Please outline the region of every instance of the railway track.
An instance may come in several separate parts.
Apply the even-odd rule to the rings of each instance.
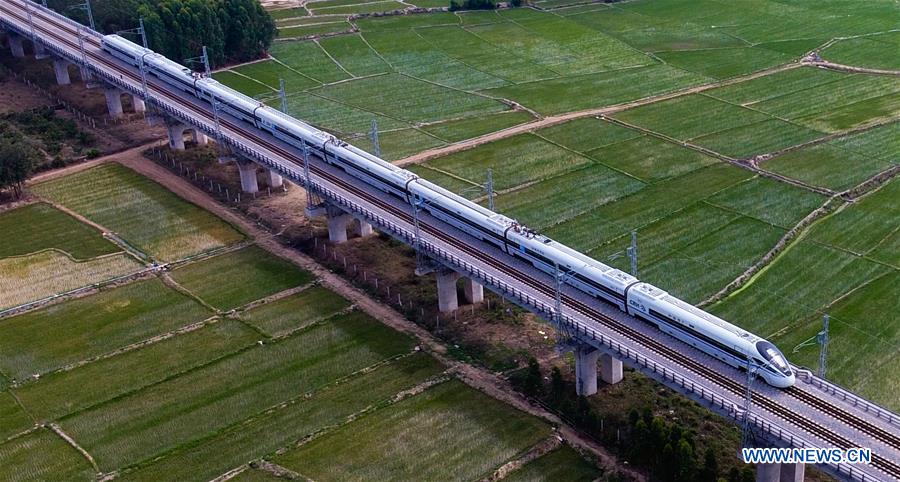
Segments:
[[[564,294],[562,298],[566,308],[572,310],[634,342],[646,347],[717,384],[721,389],[743,399],[745,386],[660,342],[623,324],[577,299]],[[422,230],[431,236],[473,257],[551,299],[555,296],[555,289],[510,265],[495,258],[427,223],[420,223]],[[828,414],[847,425],[900,451],[900,437],[796,387],[784,391],[784,393],[813,408]],[[756,394],[754,400],[759,406],[837,447],[849,448],[857,446],[844,437],[816,423],[762,394]],[[310,164],[310,170],[318,176],[411,225],[413,221],[411,214],[330,173],[326,170]],[[296,166],[302,167],[303,162],[297,155],[266,140],[258,138],[251,132],[227,119],[220,119],[223,125],[247,139],[252,139]],[[207,120],[212,118],[209,112],[170,93],[148,78],[148,84],[160,95]],[[139,85],[141,81],[138,75],[91,51],[88,56]],[[900,465],[877,454],[873,454],[873,465],[892,477],[900,479]],[[32,14],[66,32],[76,34],[70,25],[35,9]],[[35,27],[76,51],[80,50],[77,44],[35,23]],[[99,48],[99,41],[92,36],[87,36],[88,42]],[[12,11],[3,9],[24,23],[26,19]]]

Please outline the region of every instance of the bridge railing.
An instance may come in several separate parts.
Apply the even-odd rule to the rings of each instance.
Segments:
[[[862,410],[888,422],[890,424],[900,428],[900,415],[878,406],[839,386],[815,375],[808,369],[795,367],[795,372],[799,378],[834,397],[842,400]]]

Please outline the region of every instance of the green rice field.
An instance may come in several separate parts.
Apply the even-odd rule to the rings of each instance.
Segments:
[[[243,239],[243,234],[217,217],[177,197],[159,185],[118,164],[110,163],[37,185],[32,188],[37,194],[68,208],[115,233],[136,248],[155,258],[165,261],[172,261],[237,242]]]

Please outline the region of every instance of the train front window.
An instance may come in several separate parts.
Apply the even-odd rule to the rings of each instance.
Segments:
[[[756,347],[759,352],[768,362],[785,375],[790,375],[791,373],[790,367],[783,355],[774,345],[766,341],[758,341]]]

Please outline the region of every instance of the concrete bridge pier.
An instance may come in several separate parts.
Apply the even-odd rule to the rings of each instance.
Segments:
[[[589,396],[597,393],[597,364],[600,353],[596,348],[586,344],[579,344],[575,350],[576,394],[580,396]]]
[[[46,50],[44,43],[40,41],[33,41],[33,45],[35,56],[35,58],[39,60],[44,59],[50,57]]]
[[[122,116],[123,110],[121,99],[122,90],[115,87],[108,87],[104,89],[104,92],[110,117],[115,118]]]
[[[623,378],[623,364],[620,360],[608,353],[603,353],[600,357],[600,377],[606,384],[615,384],[620,382]]]
[[[71,63],[66,60],[59,58],[53,60],[53,66],[56,79],[58,85],[70,85],[71,81],[68,68]]]
[[[145,102],[142,98],[132,94],[132,103],[135,113],[140,113],[146,111],[146,107]]]
[[[766,464],[756,464],[756,482],[803,482],[805,475],[805,464],[789,464],[770,463]]]
[[[484,302],[484,297],[483,286],[470,278],[464,278],[463,283],[463,296],[467,304],[474,304]]]
[[[185,150],[184,138],[184,133],[189,127],[179,122],[168,121],[167,124],[167,131],[169,139],[169,147],[174,150]]]
[[[267,185],[271,188],[277,188],[283,186],[283,177],[275,171],[268,169],[266,172],[266,177]]]
[[[242,191],[246,193],[255,193],[259,191],[257,177],[257,164],[248,160],[238,160],[236,164],[237,164],[239,171]]]
[[[352,216],[351,216],[335,206],[328,205],[326,209],[327,221],[329,236],[329,241],[339,244],[347,241],[348,237],[348,228],[353,220]]]
[[[10,31],[7,36],[12,55],[17,58],[24,58],[25,56],[23,41],[22,37]]]
[[[443,313],[457,310],[459,306],[458,302],[457,287],[457,281],[461,275],[455,271],[445,268],[435,270],[437,281],[438,299],[439,311]]]
[[[204,146],[208,145],[209,140],[207,135],[195,128],[192,128],[191,131],[192,141],[198,146]]]

